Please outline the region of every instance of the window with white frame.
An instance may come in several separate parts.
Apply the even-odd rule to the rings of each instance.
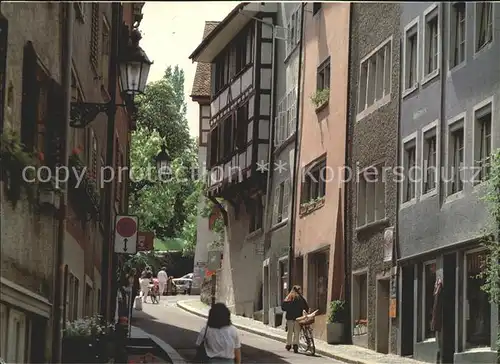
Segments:
[[[358,197],[357,206],[358,210],[357,215],[357,226],[361,227],[374,222],[382,220],[385,218],[385,178],[382,165],[369,167],[360,173],[358,181]]]
[[[274,224],[277,224],[287,219],[288,217],[289,204],[290,190],[290,180],[288,179],[279,184],[275,189],[274,201],[274,205],[273,207],[274,211],[273,216]]]
[[[433,261],[423,263],[422,272],[422,279],[423,285],[421,286],[422,312],[422,339],[428,339],[433,337],[434,333],[431,326],[432,320],[432,315],[434,300],[434,289],[436,278],[436,263],[437,262]]]
[[[392,60],[391,54],[392,50],[392,39],[389,39],[379,46],[374,52],[361,62],[360,69],[359,84],[358,107],[358,113],[360,113],[384,98],[386,96],[390,95],[391,89],[391,76],[392,68],[391,64]]]
[[[470,252],[465,255],[466,278],[465,281],[465,297],[466,299],[464,303],[465,309],[466,330],[465,345],[466,349],[480,347],[490,347],[491,343],[491,304],[487,293],[482,288],[486,282],[485,278],[480,276],[484,269],[486,255],[483,250],[482,252]]]
[[[278,104],[277,113],[275,120],[275,146],[278,146],[286,140],[295,133],[297,114],[297,90],[295,87],[289,91]]]
[[[299,43],[301,39],[301,6],[299,5],[291,14],[288,20],[287,29],[286,54],[286,58],[291,54]]]
[[[439,7],[435,6],[432,10],[425,15],[425,22],[424,33],[425,37],[424,58],[424,77],[431,75],[436,72],[439,68],[439,41],[440,37],[439,26]]]
[[[419,23],[417,21],[410,27],[405,31],[404,38],[404,81],[404,86],[403,91],[414,88],[418,83],[418,27]]]
[[[463,190],[463,179],[464,157],[464,119],[461,119],[450,125],[448,129],[448,160],[449,166],[448,170],[449,174],[448,179],[450,180],[449,185],[448,195],[454,194]]]
[[[451,69],[463,63],[465,60],[466,32],[466,2],[456,2],[451,4],[450,5],[450,54],[449,60],[450,64],[449,68]]]
[[[492,105],[491,103],[475,111],[474,116],[474,153],[475,173],[474,172],[475,182],[485,181],[488,177],[490,172],[491,139],[492,111]]]
[[[404,173],[403,196],[403,202],[408,202],[412,200],[416,197],[416,184],[417,180],[416,175],[416,161],[417,151],[416,138],[415,138],[404,143],[403,150],[403,165]]]
[[[478,2],[474,4],[476,8],[475,13],[475,24],[476,44],[475,51],[478,52],[493,41],[493,2]]]
[[[0,312],[1,318],[0,322],[1,326],[0,339],[1,343],[0,348],[0,357],[7,363],[26,363],[31,362],[30,353],[30,329],[31,323],[28,316],[24,313],[9,306],[0,303]]]
[[[424,172],[423,189],[423,194],[427,194],[436,189],[437,183],[437,127],[432,127],[431,129],[427,130],[423,133],[423,168]]]

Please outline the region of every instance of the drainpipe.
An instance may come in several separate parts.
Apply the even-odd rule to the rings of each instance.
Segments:
[[[64,326],[64,320],[63,313],[64,309],[63,304],[65,300],[63,296],[63,289],[65,273],[64,260],[64,251],[66,228],[68,186],[62,190],[62,193],[59,214],[58,239],[57,239],[54,276],[55,274],[54,285],[52,335],[52,362],[57,363],[61,363],[62,349],[62,330]],[[72,3],[65,3],[66,12],[62,11],[66,16],[63,33],[61,65],[61,81],[64,92],[63,115],[64,122],[61,125],[64,142],[61,153],[63,157],[62,164],[68,167],[68,152],[70,148],[69,128],[71,95],[71,74],[73,35],[74,8]]]
[[[102,277],[101,296],[101,315],[106,319],[110,320],[114,315],[114,311],[110,309],[115,306],[116,299],[112,300],[116,295],[116,276],[115,267],[116,259],[112,244],[112,232],[114,224],[112,220],[112,212],[114,205],[113,184],[108,182],[104,187],[106,199],[104,219],[106,224],[106,230],[102,253],[102,266],[101,273]],[[120,33],[121,26],[120,22],[120,13],[121,3],[112,3],[111,46],[109,70],[108,89],[110,97],[110,107],[108,111],[106,151],[106,166],[113,166],[114,158],[114,139],[116,108],[117,74],[118,50],[118,37]]]
[[[277,47],[275,33],[275,25],[268,24],[272,27],[272,47],[273,53],[271,63],[272,76],[271,79],[271,90],[270,113],[270,139],[268,147],[268,155],[269,166],[267,175],[266,192],[265,220],[264,233],[265,231],[264,240],[264,255],[270,239],[270,230],[272,226],[272,212],[270,217],[269,215],[273,209],[269,210],[272,198],[272,181],[274,161],[274,145],[275,127],[274,123],[275,117],[275,111],[276,109],[274,104],[276,97],[277,91],[275,87],[277,75],[275,64],[276,64],[275,59],[277,55]]]
[[[351,184],[350,182],[345,185],[347,187],[344,191],[344,279],[344,299],[346,303],[345,307],[346,319],[346,324],[351,322],[351,271],[351,228],[350,220],[352,209],[350,202],[351,190]],[[349,119],[350,111],[351,95],[350,90],[352,85],[351,80],[351,71],[352,53],[351,49],[353,42],[350,36],[353,31],[353,24],[354,4],[351,2],[349,12],[349,30],[348,61],[347,96],[345,144],[345,166],[350,167],[352,155],[352,145],[350,136],[350,132],[353,128]],[[351,330],[351,324],[344,326],[344,333],[347,343],[351,343],[352,339]],[[348,181],[349,175],[346,167],[344,170],[344,181]]]
[[[292,277],[293,273],[294,263],[295,230],[296,220],[296,196],[298,191],[299,173],[299,156],[301,140],[300,136],[301,110],[300,106],[302,83],[302,68],[303,56],[304,30],[305,21],[304,20],[305,11],[304,10],[306,3],[301,3],[301,22],[300,26],[301,32],[301,38],[299,46],[299,57],[297,91],[296,125],[295,134],[294,159],[294,171],[292,185],[292,191],[290,223],[289,252],[288,250],[288,289],[291,289],[293,281]]]
[[[445,56],[445,44],[444,39],[442,36],[440,47],[440,84],[441,88],[440,103],[440,136],[440,158],[439,165],[441,166],[446,164],[440,162],[446,154],[445,151],[445,143],[441,142],[444,140],[444,136],[446,132],[446,123],[444,122],[445,114],[445,97],[446,91],[445,78],[446,80],[445,74],[447,58]],[[444,191],[445,193],[444,184],[442,181],[441,174],[441,169],[438,169],[439,187],[439,205],[442,206],[444,202],[445,198]],[[440,28],[440,34],[445,34],[444,18],[445,14],[445,7],[443,2],[440,6],[440,22],[439,20]]]

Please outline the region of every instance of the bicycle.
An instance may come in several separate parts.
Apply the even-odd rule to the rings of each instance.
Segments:
[[[299,340],[299,346],[304,352],[308,353],[313,356],[315,355],[315,345],[314,341],[312,325],[315,321],[315,316],[319,310],[316,310],[310,313],[303,312],[303,315],[295,320],[301,325],[301,330]]]

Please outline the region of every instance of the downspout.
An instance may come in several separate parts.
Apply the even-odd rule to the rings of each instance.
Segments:
[[[445,143],[441,142],[444,140],[443,136],[446,135],[446,123],[444,122],[445,114],[446,86],[445,83],[446,58],[445,56],[445,43],[442,36],[441,38],[440,43],[440,77],[439,75],[440,81],[441,90],[440,103],[440,132],[439,139],[440,147],[440,158],[439,165],[441,166],[446,164],[441,163],[441,159],[446,155],[445,148]],[[443,204],[445,199],[444,190],[445,192],[443,180],[441,177],[441,170],[439,167],[438,172],[439,175],[438,178],[440,186],[439,191],[439,204],[440,208]],[[445,7],[443,3],[440,6],[440,34],[445,34],[444,18],[445,14]]]
[[[294,266],[293,262],[294,258],[296,214],[296,196],[298,191],[299,165],[299,156],[301,140],[300,133],[300,123],[302,122],[300,105],[302,85],[302,68],[303,58],[304,26],[305,23],[304,18],[305,12],[304,10],[306,3],[301,3],[301,22],[300,26],[301,32],[301,37],[299,47],[299,57],[297,91],[297,103],[295,136],[294,157],[294,169],[292,185],[292,191],[290,223],[289,252],[288,250],[288,289],[291,289],[293,281],[292,276],[294,276],[293,271]]]
[[[52,362],[57,363],[61,363],[62,349],[62,333],[65,318],[63,316],[65,297],[63,298],[65,269],[64,264],[64,251],[66,228],[68,185],[62,191],[59,215],[58,235],[56,249],[55,269],[54,273],[55,277],[54,284],[52,335]],[[71,75],[73,36],[74,7],[72,3],[66,3],[65,8],[65,12],[66,17],[64,25],[62,46],[61,53],[61,82],[64,95],[63,104],[63,124],[61,125],[64,142],[61,153],[62,155],[62,164],[68,167],[68,152],[70,148],[69,128],[71,96]]]
[[[112,228],[114,221],[112,221],[112,209],[114,205],[113,186],[110,182],[105,184],[105,200],[107,200],[104,217],[106,224],[106,230],[102,253],[101,286],[101,314],[103,318],[109,321],[113,317],[111,308],[116,304],[113,299],[116,295],[115,285],[116,275],[113,270],[115,265],[115,259],[112,247]],[[113,167],[114,157],[114,138],[116,107],[117,75],[118,47],[118,37],[120,33],[121,26],[120,22],[120,10],[121,4],[117,2],[112,4],[112,18],[111,27],[112,31],[109,69],[108,90],[110,97],[110,107],[108,111],[106,151],[106,166]]]
[[[351,182],[348,182],[347,188],[344,192],[344,275],[344,299],[346,303],[345,307],[346,317],[346,323],[351,323],[351,307],[350,303],[351,297],[351,250],[352,246],[351,241],[351,227],[350,220],[352,216],[352,208],[350,204],[351,190]],[[349,12],[349,26],[348,57],[347,95],[346,123],[345,142],[345,166],[350,167],[352,155],[352,145],[350,136],[353,129],[350,118],[351,88],[352,84],[351,79],[352,67],[351,69],[352,56],[352,52],[351,48],[353,44],[351,36],[353,29],[353,24],[354,4],[351,2]],[[345,324],[344,333],[347,343],[351,343],[352,339],[351,330],[351,325]],[[349,175],[346,167],[344,170],[344,181],[348,181]]]
[[[268,146],[268,159],[269,165],[267,176],[266,191],[265,221],[264,232],[264,254],[265,254],[270,242],[270,232],[272,225],[272,212],[270,216],[270,206],[273,194],[271,190],[274,161],[274,147],[275,125],[274,123],[275,119],[275,111],[276,109],[274,104],[276,97],[277,90],[275,88],[277,73],[275,66],[275,59],[277,55],[277,47],[275,33],[275,25],[263,23],[272,27],[272,49],[271,72],[272,72],[271,83],[270,118],[270,138]]]

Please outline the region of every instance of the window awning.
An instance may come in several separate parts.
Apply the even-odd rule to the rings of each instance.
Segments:
[[[276,12],[278,3],[250,3],[246,2],[238,5],[220,22],[216,28],[212,30],[193,52],[188,58],[195,62],[211,63],[214,59],[235,36],[240,31],[252,20],[252,18],[260,12]]]

